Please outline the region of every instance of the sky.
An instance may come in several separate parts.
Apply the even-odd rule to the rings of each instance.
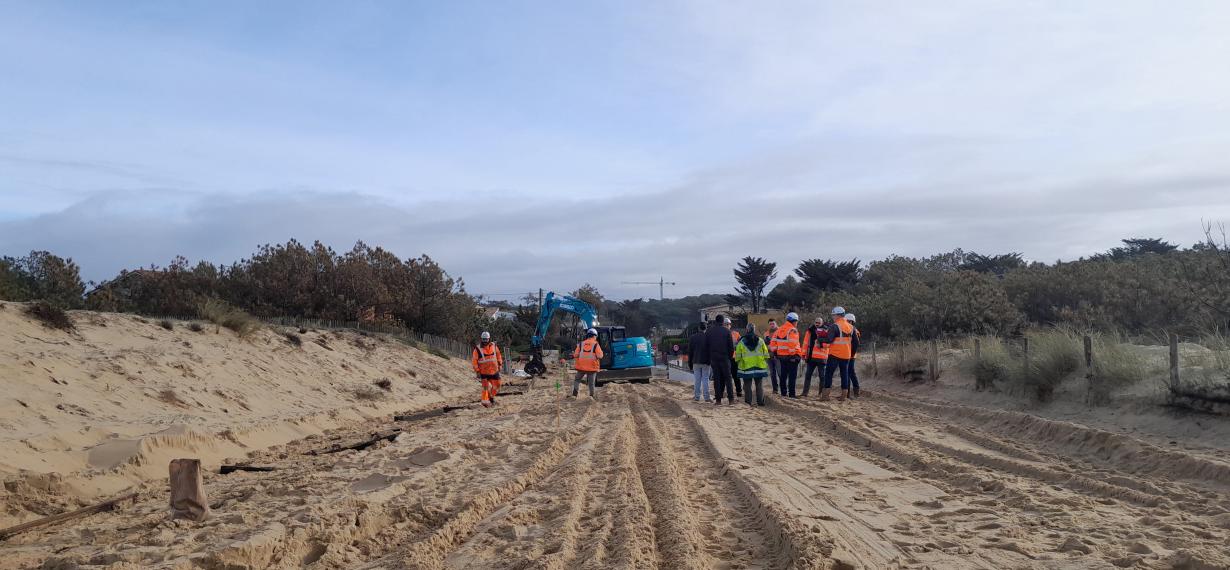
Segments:
[[[427,253],[474,292],[497,299],[540,288],[567,292],[588,281],[611,298],[656,297],[657,287],[622,282],[672,280],[666,296],[731,291],[736,261],[749,254],[778,262],[780,278],[806,258],[876,260],[892,255],[922,256],[959,248],[985,253],[1021,252],[1029,260],[1073,259],[1113,247],[1123,238],[1150,235],[1188,246],[1202,238],[1202,223],[1230,220],[1230,2],[996,0],[735,2],[684,0],[448,2],[166,1],[78,2],[0,0],[0,256],[46,249],[77,260],[86,279],[101,281],[124,269],[166,263],[176,256],[229,264],[266,243],[319,240],[343,252],[360,240],[410,258]]]

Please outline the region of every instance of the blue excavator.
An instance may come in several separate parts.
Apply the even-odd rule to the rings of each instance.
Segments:
[[[575,297],[548,292],[545,297],[531,341],[531,357],[524,369],[530,376],[544,376],[547,370],[543,358],[542,344],[555,313],[561,311],[576,315],[585,329],[593,328],[597,331],[599,343],[605,356],[600,361],[601,370],[596,378],[598,383],[621,381],[644,383],[650,382],[654,363],[649,341],[643,337],[628,337],[624,326],[599,326],[596,310],[588,303]]]

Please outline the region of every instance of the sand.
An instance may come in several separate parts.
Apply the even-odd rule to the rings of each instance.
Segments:
[[[603,386],[595,398],[572,399],[546,381],[489,409],[473,407],[399,423],[375,414],[310,436],[251,450],[250,462],[278,468],[270,473],[205,474],[214,516],[200,523],[168,520],[166,482],[148,481],[137,501],[118,510],[26,533],[0,543],[0,568],[558,568],[1230,568],[1230,466],[1213,452],[1226,446],[1189,429],[1182,445],[1157,445],[1155,433],[1145,437],[1000,405],[945,400],[948,388],[921,388],[867,378],[866,397],[854,401],[772,400],[767,408],[692,403],[690,387],[675,383]],[[394,427],[402,430],[394,439],[360,450],[311,456],[310,451],[359,441]],[[132,451],[118,442],[100,463]],[[1216,435],[1226,420],[1202,417]],[[377,366],[360,352],[353,367]]]
[[[300,335],[293,329],[263,330],[246,339],[208,324],[200,333],[177,321],[169,332],[154,321],[129,315],[75,312],[76,333],[48,329],[25,316],[19,303],[6,303],[0,310],[0,373],[5,391],[0,397],[0,476],[6,483],[0,494],[0,528],[118,494],[166,475],[167,463],[175,457],[199,457],[212,468],[228,457],[241,458],[250,452],[392,413],[450,402],[471,394],[474,385],[465,362],[435,356],[388,339],[351,332],[313,331]],[[372,383],[389,378],[392,388],[385,392]],[[285,331],[301,336],[301,346],[288,341]]]

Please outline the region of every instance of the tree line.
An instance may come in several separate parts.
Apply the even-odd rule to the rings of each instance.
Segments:
[[[460,339],[471,339],[484,324],[474,298],[466,292],[463,281],[450,275],[428,256],[402,259],[387,250],[359,242],[343,255],[316,241],[310,248],[293,239],[284,244],[262,245],[252,256],[224,266],[202,261],[194,265],[179,256],[167,266],[125,270],[87,291],[75,262],[64,259],[47,252],[33,252],[24,258],[0,257],[0,298],[18,301],[42,299],[64,308],[189,317],[196,316],[203,300],[216,298],[259,317],[285,316],[348,322],[363,321],[404,325],[421,332]]]
[[[805,259],[787,277],[770,288],[777,264],[762,258],[745,257],[733,271],[738,285],[730,301],[753,310],[762,306],[818,313],[837,304],[859,314],[860,329],[888,338],[919,339],[976,334],[1012,335],[1031,325],[1064,325],[1084,329],[1162,337],[1167,332],[1194,335],[1230,333],[1230,251],[1224,234],[1216,236],[1208,226],[1205,240],[1187,249],[1158,238],[1130,238],[1106,252],[1073,261],[1052,263],[1026,262],[1020,253],[985,255],[960,249],[923,258],[893,256],[864,265],[860,260]]]

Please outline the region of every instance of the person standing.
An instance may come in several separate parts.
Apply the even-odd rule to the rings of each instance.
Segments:
[[[767,361],[772,392],[775,394],[779,394],[778,385],[778,361],[770,355],[770,357]],[[778,324],[776,319],[769,319],[768,323],[767,330],[763,336],[766,344],[770,341],[778,328]]]
[[[856,315],[848,312],[845,316],[846,321],[851,324],[853,331],[851,338],[851,360],[849,364],[849,374],[852,390],[850,397],[855,398],[860,396],[859,380],[857,374],[857,355],[859,351],[861,342],[861,332],[857,326],[856,321]]]
[[[769,355],[767,345],[762,338],[757,336],[755,324],[749,323],[745,333],[736,345],[734,355],[737,365],[737,373],[740,381],[744,384],[743,389],[745,402],[750,405],[765,406],[765,401],[763,387],[763,380],[768,374],[768,366],[767,362]],[[755,392],[755,402],[753,402],[753,388]]]
[[[842,394],[838,399],[844,399],[849,396],[849,372],[852,355],[852,337],[854,328],[844,317],[845,309],[839,306],[833,308],[832,313],[833,322],[828,326],[830,338],[829,353],[824,375],[824,382],[821,396],[821,400],[827,400],[831,388],[834,372],[840,372]]]
[[[825,368],[828,352],[829,334],[822,317],[818,316],[814,319],[814,324],[805,331],[801,345],[803,358],[806,363],[804,375],[805,377],[801,397],[809,396],[812,374],[816,372],[817,384],[821,383]]]
[[[694,384],[694,401],[700,401],[703,389],[704,402],[711,402],[709,386],[711,371],[705,333],[706,323],[701,321],[698,331],[690,336],[687,354],[688,358],[689,368],[693,372]]]
[[[730,332],[724,325],[724,318],[720,315],[714,319],[713,324],[706,332],[706,342],[715,392],[714,396],[715,404],[720,405],[725,392],[729,404],[733,405],[734,394],[731,364],[735,347]]]
[[[480,336],[480,343],[473,348],[471,361],[473,369],[482,386],[482,391],[480,403],[485,407],[490,407],[496,404],[496,400],[501,382],[499,373],[503,363],[503,356],[497,345],[492,340],[489,332],[483,331]]]
[[[600,363],[604,355],[603,351],[598,341],[596,329],[591,328],[586,331],[586,337],[574,350],[573,356],[575,360],[574,366],[577,371],[572,390],[572,396],[577,398],[580,385],[583,379],[587,379],[589,396],[595,398],[596,376],[600,368]]]
[[[770,351],[779,364],[779,387],[783,397],[796,398],[796,383],[801,351],[797,326],[798,317],[797,313],[791,312],[786,315],[786,323],[779,327],[774,335],[770,340]]]
[[[732,341],[732,345],[737,345],[741,337],[740,332],[733,330],[732,320],[728,317],[723,318],[723,325],[730,333]],[[742,384],[736,378],[734,382],[734,388],[736,397],[743,397]],[[732,351],[731,362],[732,375],[738,369]]]

